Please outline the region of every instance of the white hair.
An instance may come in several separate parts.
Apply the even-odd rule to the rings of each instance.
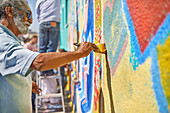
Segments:
[[[8,6],[12,6],[10,7],[14,6],[18,6],[17,7],[21,6],[25,4],[28,4],[27,0],[0,0],[0,19],[4,18],[6,14],[5,12],[5,8]]]

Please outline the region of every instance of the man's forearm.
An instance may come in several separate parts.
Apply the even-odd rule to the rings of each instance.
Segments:
[[[75,51],[71,52],[62,52],[64,53],[56,52],[42,53],[37,56],[33,62],[31,66],[31,68],[39,71],[42,71],[56,68],[68,63],[78,59],[82,57],[83,57],[83,56],[80,51]]]

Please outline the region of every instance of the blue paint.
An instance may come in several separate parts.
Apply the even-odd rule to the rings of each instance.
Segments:
[[[110,59],[110,65],[112,70],[116,64],[117,60],[120,58],[120,54],[124,45],[126,38],[128,34],[127,33],[126,25],[123,18],[123,14],[121,8],[122,10],[122,5],[120,0],[116,0],[118,1],[113,1],[115,2],[113,3],[118,5],[113,5],[112,10],[112,14],[109,7],[106,7],[105,10],[103,20],[104,20],[103,23],[104,40],[106,44],[107,51],[109,59]],[[112,25],[116,25],[116,27],[115,27],[113,32],[112,28]],[[114,50],[115,54],[113,55],[112,51],[113,52]],[[114,35],[114,37],[113,38],[112,31]]]
[[[131,37],[129,38],[131,38],[131,42],[132,48],[136,49],[135,50],[135,54],[139,61],[142,61],[140,59],[141,55],[140,48],[138,43],[137,36],[136,36],[134,28],[133,23],[131,19],[131,18],[128,8],[126,0],[123,0],[124,10],[126,18],[128,24],[127,28],[128,26],[130,33]]]
[[[93,65],[94,63],[93,59],[94,53],[92,52],[91,51],[90,55],[82,59],[85,59],[81,62],[83,65],[84,66],[80,68],[82,68],[82,73],[80,73],[80,76],[82,76],[82,85],[83,86],[79,85],[79,89],[80,89],[81,86],[81,90],[79,90],[79,96],[81,100],[80,104],[82,112],[82,113],[86,113],[90,111],[92,111],[92,104],[93,88],[93,78],[94,72],[93,74],[94,69],[93,71],[94,67]],[[84,83],[84,79],[83,74],[85,72],[84,67],[88,65],[89,62],[89,65],[88,71],[89,71],[87,75],[87,84]],[[93,42],[92,41],[93,38],[91,33],[89,30],[88,33],[89,33],[87,37],[85,37],[85,41],[89,42]],[[86,101],[83,105],[83,103],[85,99],[85,92],[87,92],[87,96]],[[85,87],[87,87],[87,91],[85,91],[84,87],[86,86],[84,85],[88,85]],[[85,36],[84,31],[81,38],[83,38],[84,34]],[[87,32],[86,33],[87,35]],[[89,58],[89,61],[88,60]]]
[[[136,56],[139,63],[140,64],[144,63],[148,56],[151,56],[152,61],[151,62],[151,71],[152,75],[153,87],[156,97],[159,108],[159,112],[164,113],[169,113],[168,108],[168,103],[164,94],[162,84],[161,86],[161,81],[159,69],[158,62],[157,54],[155,49],[156,49],[157,44],[161,43],[162,44],[164,43],[168,36],[170,32],[170,14],[168,14],[162,25],[159,28],[159,29],[149,44],[145,50],[143,54],[141,53],[137,38],[134,27],[128,8],[126,0],[123,0],[124,4],[124,10],[126,18],[128,25],[128,27],[130,31],[131,37],[131,51],[134,52],[135,50],[135,56]],[[133,52],[132,54],[134,54]]]
[[[162,113],[169,113],[168,107],[168,103],[164,93],[163,90],[163,88],[161,82],[160,74],[159,70],[159,66],[158,62],[157,53],[155,48],[154,47],[151,51],[151,53],[150,53],[152,61],[151,62],[151,71],[152,75],[153,89],[154,89],[157,102],[157,103],[159,107],[159,112]]]
[[[131,50],[130,59],[130,63],[131,63],[134,70],[136,70],[137,66],[138,68],[139,66],[138,60],[135,54],[135,50],[134,47],[132,43],[132,41],[130,42],[131,46]]]
[[[163,35],[162,40],[160,42],[161,45],[163,46],[165,43],[170,34],[170,29],[167,34]]]
[[[81,62],[83,65],[83,67],[79,67],[82,68],[82,73],[80,73],[80,76],[82,76],[82,86],[79,87],[82,87],[78,96],[79,96],[81,100],[80,101],[82,113],[86,113],[93,110],[92,103],[93,99],[92,101],[93,91],[93,78],[94,72],[93,74],[94,68],[94,60],[93,58],[94,54],[92,51],[89,56],[84,58],[82,59],[85,59]],[[93,12],[94,10],[93,6],[93,2],[94,1],[90,0],[87,2],[89,3],[88,6],[89,7],[88,10],[88,14],[87,27],[88,25],[86,32],[86,34],[84,34],[84,29],[81,35],[80,42],[83,41],[92,42],[93,44],[94,40],[94,16]],[[89,67],[88,68],[89,73],[87,75],[87,84],[84,83],[84,79],[83,75],[84,71],[84,66],[85,66],[88,65],[89,62]],[[87,97],[85,101],[85,98],[85,92],[87,92]],[[85,91],[84,86],[85,88],[85,84],[87,88],[87,91]],[[83,40],[83,37],[85,37],[85,40]],[[81,24],[80,22],[79,25]],[[89,61],[88,60],[89,58]]]
[[[135,54],[138,59],[139,64],[140,64],[144,63],[147,57],[151,55],[150,54],[151,49],[156,47],[157,45],[157,44],[161,43],[162,40],[165,39],[163,40],[167,39],[164,37],[167,36],[170,32],[170,14],[168,14],[162,25],[161,25],[153,38],[145,50],[143,54],[141,53],[137,38],[134,27],[131,17],[129,12],[128,7],[126,0],[123,0],[123,1],[125,16],[128,24],[127,28],[128,27],[130,32],[131,38],[130,36],[132,43],[133,47],[135,50]]]
[[[87,100],[83,105],[83,101],[86,99],[84,97],[81,101],[81,108],[83,113],[87,113],[89,110],[89,104]]]
[[[69,3],[70,5],[70,0],[61,0],[60,4],[61,4],[62,7],[60,7],[60,11],[62,12],[60,15],[61,19],[60,20],[60,48],[62,48],[66,50],[69,49],[66,47],[68,47],[66,39],[67,41],[68,39],[67,40],[68,36],[68,27],[64,27],[68,24],[68,19],[70,6]]]
[[[89,72],[87,76],[87,85],[86,83],[87,87],[87,106],[89,106],[84,109],[82,109],[82,112],[85,113],[88,111],[92,111],[93,108],[91,107],[92,101],[93,91],[92,87],[93,89],[93,74],[94,76],[93,71],[93,66],[94,68],[93,63],[94,65],[93,61],[94,63],[93,59],[93,55],[94,55],[92,51],[89,57],[91,58],[89,58],[90,60],[89,68]],[[87,1],[89,2],[88,15],[87,30],[85,35],[86,39],[90,38],[89,41],[92,42],[94,41],[94,14],[93,12],[94,8],[93,1],[91,0]],[[91,34],[91,37],[89,37],[89,34]],[[87,64],[87,59],[85,63]]]
[[[79,91],[83,90],[82,89],[81,86],[81,82],[79,82],[76,86],[76,87],[78,90]]]
[[[131,98],[133,93],[132,83],[128,84],[130,85],[129,90],[129,98]]]
[[[115,58],[114,56],[112,61],[114,62],[112,62],[114,66],[116,64],[117,60],[120,56],[119,56],[122,50],[120,49],[122,49],[121,46],[122,48],[124,44],[127,36],[127,32],[126,28],[123,27],[122,31],[120,32],[122,32],[120,36],[120,40],[118,46],[118,48],[115,53]]]
[[[77,113],[77,96],[76,89],[76,85],[74,85],[74,98],[73,103],[75,106],[75,112]]]

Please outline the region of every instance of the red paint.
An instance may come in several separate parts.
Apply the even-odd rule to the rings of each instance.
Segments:
[[[170,0],[127,0],[127,2],[129,10],[131,17],[132,20],[135,28],[135,32],[137,36],[138,41],[142,54],[146,48],[153,37],[156,33],[159,28],[160,25],[162,24],[168,13],[170,13]]]
[[[97,113],[97,111],[99,100],[100,91],[101,85],[100,87],[101,83],[101,79],[100,81],[101,77],[101,70],[102,72],[101,67],[101,54],[95,54],[94,63],[94,108]],[[100,26],[96,26],[95,29],[95,40],[94,38],[95,42],[94,40],[95,43],[99,44],[101,43],[102,33],[101,28]]]
[[[100,26],[98,27],[97,25],[95,28],[95,42],[97,42],[99,44],[101,41],[102,36],[102,32]]]
[[[96,22],[97,21],[99,20],[100,12],[100,7],[98,3],[96,10],[96,16],[95,14],[96,18]]]
[[[101,60],[100,59],[101,55],[99,54],[97,54],[95,58],[95,62],[94,73],[94,93],[95,91],[94,96],[94,107],[96,112],[97,110],[97,104],[99,101],[99,97],[100,91],[99,93],[100,89],[100,83],[101,85],[100,80],[101,76],[100,69],[101,71],[100,67],[101,63],[100,65]]]

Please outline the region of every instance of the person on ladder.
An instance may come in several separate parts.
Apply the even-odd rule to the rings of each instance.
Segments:
[[[21,45],[20,40],[16,37],[20,34],[26,34],[30,25],[32,24],[32,13],[27,1],[25,0],[0,0],[0,43],[1,41],[0,52],[1,53],[0,62],[0,113],[32,113],[31,99],[31,95],[32,89],[39,93],[39,88],[33,84],[34,87],[32,87],[32,81],[29,73],[33,70],[43,71],[52,69],[56,68],[73,61],[89,55],[93,49],[89,42],[82,42],[79,47],[78,51],[64,52],[62,53],[56,52],[40,53],[31,51],[25,48]]]

